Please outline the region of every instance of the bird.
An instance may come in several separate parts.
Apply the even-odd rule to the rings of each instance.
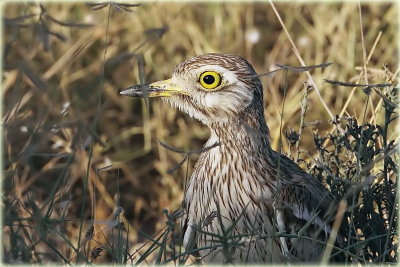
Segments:
[[[198,158],[186,187],[182,203],[183,217],[183,243],[187,251],[196,249],[204,263],[265,263],[316,262],[320,261],[328,239],[335,230],[332,226],[337,205],[337,201],[330,191],[326,189],[320,181],[306,172],[287,156],[272,149],[269,129],[264,115],[263,86],[255,70],[247,60],[237,55],[216,53],[210,53],[193,57],[184,61],[177,66],[169,79],[148,84],[134,85],[120,92],[122,96],[141,97],[160,97],[173,107],[178,109],[207,126],[210,131],[210,136]]]

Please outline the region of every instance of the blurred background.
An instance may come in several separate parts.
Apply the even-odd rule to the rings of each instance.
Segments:
[[[201,149],[210,134],[206,127],[157,99],[146,100],[121,97],[119,91],[134,84],[169,79],[176,65],[190,57],[210,52],[232,53],[245,57],[260,74],[277,68],[276,64],[301,66],[295,47],[306,66],[332,61],[332,66],[312,70],[311,74],[316,86],[309,94],[305,120],[308,124],[301,137],[301,158],[309,164],[316,152],[312,133],[327,134],[333,130],[329,122],[336,115],[354,116],[360,122],[383,123],[382,101],[373,93],[366,105],[367,96],[361,89],[331,85],[323,79],[360,83],[383,83],[391,77],[393,82],[398,72],[398,9],[395,4],[375,2],[362,3],[360,11],[357,2],[331,3],[275,3],[276,13],[270,3],[211,2],[205,3],[177,3],[147,2],[139,4],[27,3],[20,2],[3,4],[2,144],[3,158],[3,224],[4,258],[9,263],[72,260],[77,251],[89,241],[96,241],[91,248],[107,242],[106,233],[115,227],[113,220],[116,216],[124,222],[128,242],[138,247],[165,226],[166,214],[179,208],[183,195],[183,186],[197,158],[194,154],[178,168],[174,168],[186,156],[161,147],[160,141],[178,149],[189,150]],[[265,111],[274,149],[280,149],[279,139],[291,128],[299,130],[304,82],[311,82],[306,73],[280,71],[262,78],[264,89]],[[398,140],[398,135],[392,126],[389,130],[389,139]],[[289,154],[288,142],[282,140],[282,152]]]

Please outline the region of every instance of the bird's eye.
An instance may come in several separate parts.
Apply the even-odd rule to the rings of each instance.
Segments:
[[[214,89],[220,85],[222,80],[220,74],[216,73],[218,72],[210,71],[206,71],[200,75],[200,77],[199,81],[202,87],[203,87],[206,89]]]

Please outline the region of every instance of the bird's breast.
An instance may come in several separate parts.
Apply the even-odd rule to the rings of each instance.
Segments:
[[[227,148],[222,145],[211,149],[200,156],[186,191],[185,200],[188,223],[189,227],[185,234],[185,242],[195,236],[198,247],[208,247],[221,244],[224,238],[228,238],[230,243],[241,243],[243,247],[232,254],[243,261],[247,261],[246,257],[250,255],[249,262],[271,261],[264,257],[276,257],[273,255],[281,255],[279,241],[258,239],[254,237],[264,234],[271,235],[275,230],[272,219],[273,215],[272,200],[276,184],[268,176],[268,168],[260,156],[241,150]],[[212,257],[223,259],[225,256],[218,252],[218,248]],[[264,252],[267,247],[276,252],[268,255]]]
[[[216,213],[221,215],[223,223],[227,225],[234,223],[240,228],[244,228],[257,224],[260,219],[270,212],[271,202],[275,188],[275,183],[268,176],[268,165],[256,151],[248,151],[245,149],[239,149],[232,144],[222,144],[201,154],[196,164],[195,169],[189,182],[185,197],[185,201],[190,221],[195,224],[200,225],[211,221],[212,214]],[[206,147],[214,144],[212,139],[206,145]],[[235,221],[239,218],[241,224]]]

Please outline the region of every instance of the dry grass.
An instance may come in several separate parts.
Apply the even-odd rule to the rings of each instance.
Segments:
[[[189,57],[209,52],[226,52],[240,55],[248,59],[260,74],[276,69],[275,63],[293,66],[310,65],[333,61],[333,66],[313,70],[308,73],[288,72],[287,82],[283,71],[263,78],[265,98],[265,112],[271,132],[274,148],[279,149],[282,133],[291,127],[298,131],[301,118],[310,125],[302,130],[300,148],[304,167],[319,156],[313,138],[313,132],[323,135],[337,130],[329,121],[337,114],[351,116],[362,122],[384,125],[385,111],[382,99],[376,92],[369,97],[356,87],[339,87],[326,83],[324,79],[367,84],[391,82],[398,83],[398,30],[394,19],[399,16],[397,6],[387,3],[370,3],[359,6],[355,3],[275,3],[276,13],[269,3],[148,3],[137,7],[121,6],[89,6],[82,3],[45,3],[42,8],[37,4],[9,3],[4,6],[3,59],[2,93],[3,101],[3,246],[4,260],[9,263],[30,262],[126,262],[127,243],[131,254],[152,236],[168,228],[163,210],[175,210],[180,204],[184,180],[190,173],[197,156],[192,154],[190,161],[172,173],[167,173],[184,157],[159,145],[158,139],[173,147],[189,150],[200,149],[208,137],[208,129],[158,100],[150,101],[123,98],[117,93],[122,89],[141,82],[161,80],[169,77],[175,65]],[[306,81],[315,86],[308,96],[308,109],[303,117],[301,101]],[[387,140],[399,141],[399,135],[392,123],[387,129]],[[288,154],[288,142],[282,142],[282,150]],[[157,252],[140,260],[157,259]],[[377,139],[378,146],[383,147],[384,139]],[[285,81],[288,85],[284,100]],[[381,164],[374,166],[379,173]],[[136,252],[133,263],[139,259]]]

